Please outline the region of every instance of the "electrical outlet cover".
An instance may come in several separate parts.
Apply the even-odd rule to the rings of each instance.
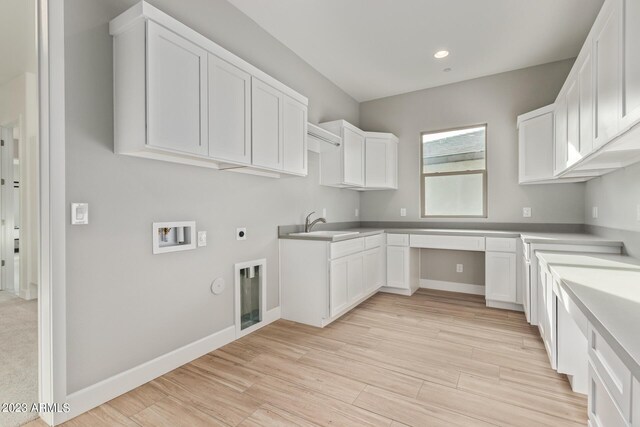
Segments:
[[[407,211],[406,208],[401,208],[400,211],[400,215],[401,217],[405,217],[407,215]]]
[[[531,207],[523,207],[522,210],[522,216],[526,218],[527,218],[531,217],[532,213],[532,211]]]
[[[236,236],[237,240],[246,240],[247,238],[247,232],[246,228],[237,228],[236,231]]]

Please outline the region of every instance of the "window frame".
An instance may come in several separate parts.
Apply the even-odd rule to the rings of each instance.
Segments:
[[[420,191],[420,212],[421,218],[488,218],[488,208],[487,204],[488,200],[488,131],[488,123],[481,123],[479,124],[455,127],[431,131],[425,131],[421,132],[419,142],[420,146],[419,167]],[[440,172],[425,173],[423,164],[424,148],[423,139],[424,135],[439,133],[458,130],[461,130],[484,127],[485,133],[485,169],[476,169],[464,171]],[[483,212],[479,215],[428,215],[426,212],[425,187],[425,178],[437,176],[470,175],[476,175],[482,173],[483,182],[482,186],[483,190]]]

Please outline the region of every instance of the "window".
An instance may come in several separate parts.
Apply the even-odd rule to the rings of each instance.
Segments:
[[[449,130],[421,133],[421,205],[422,217],[486,217],[486,189],[487,185],[486,156],[486,125],[479,125]]]

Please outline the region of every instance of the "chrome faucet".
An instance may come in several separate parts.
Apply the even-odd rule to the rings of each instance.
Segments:
[[[310,223],[310,219],[311,215],[315,213],[315,211],[307,215],[305,222],[305,233],[306,233],[310,232],[313,227],[319,222],[325,223],[326,225],[326,219],[321,217],[318,218],[311,222]]]

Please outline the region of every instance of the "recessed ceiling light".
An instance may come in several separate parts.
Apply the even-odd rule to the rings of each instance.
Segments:
[[[449,51],[445,50],[440,50],[435,53],[434,56],[437,59],[442,59],[448,56],[449,55]]]

